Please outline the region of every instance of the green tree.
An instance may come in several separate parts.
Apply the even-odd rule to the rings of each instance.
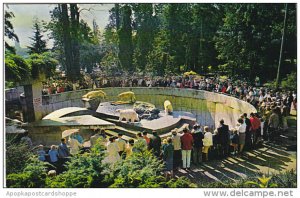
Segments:
[[[72,81],[78,79],[80,76],[80,49],[79,42],[80,38],[79,29],[79,16],[80,18],[79,10],[77,4],[67,4],[58,4],[51,13],[51,20],[47,27],[51,32],[51,38],[54,39],[56,55],[64,67],[66,72],[67,78]]]
[[[25,168],[28,161],[33,155],[28,148],[29,147],[25,144],[21,143],[17,143],[17,138],[15,137],[11,138],[7,138],[6,141],[6,159],[5,157],[6,173],[8,175],[14,173],[21,173],[24,169]]]
[[[153,5],[151,4],[133,4],[134,20],[136,34],[135,37],[136,42],[135,43],[134,60],[133,60],[136,68],[138,68],[143,71],[147,65],[149,52],[152,51],[156,31],[157,33],[158,24],[157,26],[158,21],[157,17],[153,11]]]
[[[118,29],[119,45],[119,52],[118,56],[120,61],[121,67],[125,70],[130,71],[134,71],[133,64],[133,52],[132,31],[132,24],[131,15],[132,13],[131,6],[127,4],[126,4],[121,7],[121,26],[119,31]]]
[[[226,63],[228,63],[232,69],[232,73],[243,74],[248,76],[251,81],[258,75],[261,79],[273,79],[276,74],[276,70],[278,63],[280,43],[278,41],[281,37],[281,33],[284,15],[283,8],[284,8],[283,4],[229,4],[224,7],[225,12],[222,26],[219,30],[215,38],[216,40],[216,48],[219,54],[218,58]],[[294,35],[293,28],[290,27],[296,27],[294,18],[293,16],[288,23],[289,35]],[[295,42],[294,37],[290,36],[290,42]],[[264,75],[267,71],[269,75]],[[290,15],[294,14],[292,11]]]
[[[4,19],[4,36],[9,39],[14,40],[18,42],[20,42],[19,41],[18,37],[14,31],[13,25],[12,24],[10,20],[14,17],[14,16],[13,12],[8,12],[10,11],[5,10]],[[11,46],[5,41],[5,50],[9,51],[10,53],[14,53],[15,55],[15,48]]]
[[[80,64],[82,69],[86,69],[88,73],[92,73],[92,68],[98,66],[101,60],[104,55],[103,48],[104,48],[102,44],[100,44],[100,32],[98,26],[94,20],[93,23],[93,30],[91,29],[85,21],[81,20],[80,25],[80,33],[81,37],[79,38],[80,54]]]
[[[80,63],[87,71],[87,73],[92,73],[92,71],[93,67],[97,67],[102,59],[102,58],[104,55],[102,46],[98,45],[90,44],[92,43],[84,42],[86,43],[82,43],[80,47],[80,53],[81,57],[80,59]]]
[[[296,72],[292,72],[292,73],[287,75],[286,78],[284,78],[281,82],[281,87],[286,90],[297,90],[297,74]]]
[[[222,23],[223,12],[222,7],[217,4],[193,4],[191,9],[191,13],[192,17],[190,24],[191,28],[188,38],[188,42],[186,60],[187,69],[193,71],[206,73],[208,70],[208,66],[216,67],[218,64],[217,56],[217,52],[215,48],[215,43],[213,39],[219,27]]]
[[[35,19],[34,22],[33,26],[34,36],[29,38],[33,41],[32,42],[31,46],[26,47],[29,49],[29,54],[33,54],[35,53],[40,54],[48,51],[46,44],[46,40],[43,39],[43,28],[41,24],[38,20],[39,19]]]
[[[77,79],[80,75],[80,46],[79,42],[80,36],[80,26],[79,28],[80,14],[79,9],[76,3],[71,3],[70,6],[70,12],[71,38],[71,46],[72,52],[71,50],[72,58],[72,69],[67,72],[71,75],[70,79]]]

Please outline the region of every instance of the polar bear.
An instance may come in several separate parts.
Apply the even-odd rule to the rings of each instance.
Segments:
[[[173,108],[171,102],[168,100],[167,99],[164,103],[164,107],[165,113],[166,115],[174,113],[173,112]]]
[[[123,110],[119,109],[115,111],[120,113],[119,120],[120,121],[121,121],[125,118],[128,123],[130,119],[131,122],[138,121],[139,121],[139,118],[137,113],[132,109],[125,109]]]
[[[118,96],[119,100],[123,101],[127,101],[131,103],[132,103],[136,102],[136,98],[134,92],[128,91],[126,92],[120,93]]]
[[[96,90],[98,91],[93,91],[89,92],[81,97],[84,98],[91,99],[98,98],[102,98],[102,99],[106,98],[106,94],[105,92],[101,90]]]

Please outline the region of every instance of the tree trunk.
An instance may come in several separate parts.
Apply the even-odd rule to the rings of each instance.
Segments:
[[[78,43],[79,37],[79,13],[78,9],[77,4],[70,4],[71,18],[71,24],[72,46],[73,65],[72,66],[72,79],[77,79],[80,75],[80,56],[79,41]]]
[[[284,19],[283,30],[282,34],[281,45],[279,59],[277,74],[276,81],[275,86],[276,84],[276,90],[279,86],[280,76],[280,70],[282,61],[282,57],[283,53],[282,54],[284,44],[285,34],[286,26],[287,10],[287,4],[285,4],[285,12]]]
[[[115,5],[116,20],[116,30],[118,31],[120,28],[120,14],[119,9],[120,11],[119,6],[119,5],[117,2]]]
[[[68,8],[67,4],[59,4],[59,8],[61,13],[60,20],[61,24],[62,23],[64,28],[63,28],[62,32],[63,36],[63,40],[65,56],[65,61],[67,78],[72,81],[73,79],[72,72],[72,68],[73,62],[71,50],[71,41],[70,28],[68,12]]]

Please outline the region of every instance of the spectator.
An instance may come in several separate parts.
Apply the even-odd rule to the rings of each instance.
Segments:
[[[77,140],[80,144],[83,144],[84,143],[84,139],[82,137],[79,133],[80,132],[76,132],[73,134],[73,138]]]
[[[58,163],[57,165],[58,159],[58,152],[55,145],[52,145],[50,150],[49,150],[48,154],[50,158],[50,163],[56,167],[57,167]]]
[[[24,131],[24,136],[22,137],[20,141],[22,142],[20,143],[26,144],[29,149],[33,148],[32,147],[32,141],[30,137],[28,136],[29,134],[27,130],[25,133]]]
[[[168,178],[168,177],[172,178],[173,176],[173,159],[174,147],[172,143],[172,138],[170,137],[167,138],[167,143],[164,148],[163,151],[163,159],[165,163],[165,177]]]
[[[153,131],[153,135],[150,139],[149,146],[149,150],[152,150],[155,156],[159,158],[160,154],[161,150],[160,152],[161,146],[161,139],[158,135],[156,131]]]
[[[260,136],[261,131],[260,130],[260,126],[261,124],[259,118],[253,113],[251,113],[250,116],[250,121],[251,125],[250,130],[253,135],[253,144],[256,144],[257,141]]]
[[[39,145],[37,152],[38,156],[38,159],[41,161],[46,161],[46,152],[44,150],[44,146],[43,145]]]
[[[137,133],[136,138],[137,136],[137,139],[135,143],[135,145],[142,145],[143,148],[141,149],[147,148],[147,143],[145,139],[143,138],[142,133],[138,132],[140,133]]]
[[[191,155],[191,151],[193,147],[193,137],[186,127],[183,131],[184,133],[181,137],[181,143],[182,153],[183,169],[189,170],[190,168]]]
[[[178,134],[176,129],[175,129],[173,130],[172,131],[172,140],[174,147],[174,170],[177,170],[181,165],[181,140],[179,135]]]
[[[238,132],[237,130],[234,130],[232,135],[230,136],[231,144],[232,148],[233,146],[233,155],[236,155],[238,152],[239,139]]]
[[[126,154],[126,158],[127,158],[132,155],[133,151],[134,141],[133,139],[129,139],[128,143],[126,145],[125,150]]]
[[[251,122],[249,118],[247,117],[247,113],[243,113],[245,114],[241,115],[241,117],[245,123],[246,125],[245,140],[245,147],[246,149],[250,149],[253,148],[253,136],[250,130],[251,126]]]
[[[92,148],[95,144],[96,146],[97,141],[100,137],[100,129],[96,129],[95,133],[96,132],[93,136],[90,137],[90,144]]]
[[[79,143],[77,139],[76,140],[72,134],[69,138],[68,142],[70,147],[70,153],[71,155],[75,155],[79,153],[80,147],[82,147],[82,144]]]
[[[229,129],[228,125],[226,125],[225,126],[224,121],[222,118],[220,121],[220,125],[217,129],[218,133],[220,137],[221,152],[221,156],[223,157],[227,157],[229,153],[230,140],[230,136]]]
[[[68,148],[66,144],[66,138],[62,138],[61,141],[61,142],[58,147],[58,150],[59,158],[62,159],[69,157],[70,153]]]
[[[272,113],[269,119],[268,126],[269,126],[268,131],[270,140],[274,140],[275,136],[277,136],[277,131],[280,123],[279,120],[279,116],[276,109],[274,109],[273,108]]]
[[[203,144],[204,148],[203,146],[203,151],[201,152],[203,152],[205,157],[205,161],[208,161],[208,155],[209,149],[212,145],[213,147],[213,136],[211,132],[209,130],[208,126],[205,126],[204,129],[204,135]]]
[[[238,133],[239,137],[239,146],[240,148],[239,153],[242,153],[244,148],[245,142],[246,133],[245,135],[246,129],[246,125],[243,119],[241,118],[239,118],[238,121],[237,127],[236,129]]]
[[[146,142],[148,146],[150,142],[150,138],[147,136],[147,132],[145,130],[143,133],[143,137],[146,141]]]
[[[110,136],[109,141],[107,144],[107,155],[105,159],[103,159],[103,162],[106,163],[113,164],[119,161],[120,160],[121,160],[119,153],[119,150],[117,144],[115,142],[115,137],[111,137]]]
[[[126,156],[124,155],[123,154],[125,150],[126,142],[122,139],[122,135],[120,132],[118,135],[118,139],[116,140],[116,144],[117,144],[119,151],[119,156],[120,154],[121,158],[123,158]]]
[[[201,130],[200,129],[200,125],[194,125],[192,133],[193,139],[194,140],[193,145],[193,163],[196,164],[201,164],[202,162],[202,154],[203,140],[204,136]]]

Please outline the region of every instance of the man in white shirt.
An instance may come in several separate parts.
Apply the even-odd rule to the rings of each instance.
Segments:
[[[119,151],[119,155],[120,155],[122,159],[123,157],[124,159],[125,155],[121,155],[124,153],[126,144],[125,140],[122,139],[122,135],[120,132],[118,135],[118,139],[116,140],[116,144],[117,144]]]

